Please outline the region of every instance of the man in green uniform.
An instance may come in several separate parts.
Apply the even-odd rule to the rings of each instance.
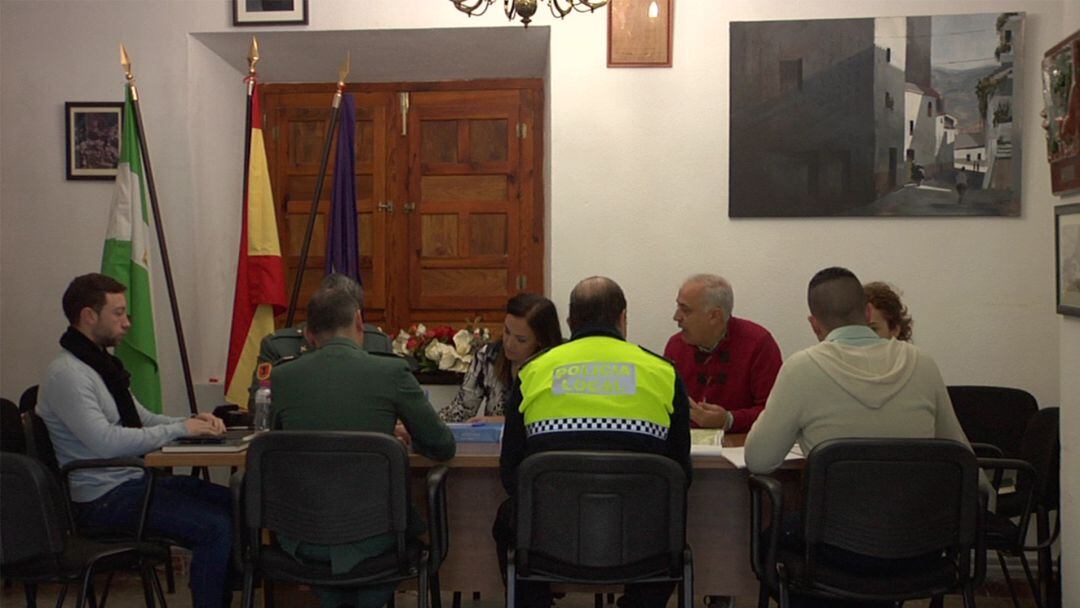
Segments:
[[[456,450],[454,438],[447,425],[440,419],[404,360],[391,354],[370,353],[359,347],[362,336],[362,313],[355,298],[340,289],[320,288],[309,301],[305,337],[315,348],[297,359],[277,366],[271,372],[273,396],[271,411],[272,428],[287,430],[344,430],[378,432],[393,435],[396,422],[400,419],[411,436],[413,450],[439,462],[452,458]],[[384,535],[342,545],[316,545],[301,543],[278,535],[281,548],[301,561],[329,562],[333,573],[347,572],[362,561],[397,547],[393,535]],[[317,590],[324,606],[350,605],[357,608],[383,606],[392,596],[395,584],[360,587],[355,590]],[[414,510],[410,515],[409,533],[417,537],[425,528]]]
[[[577,284],[571,294],[568,323],[572,334],[571,341],[537,354],[524,365],[505,410],[506,418],[500,461],[502,482],[511,498],[499,508],[493,531],[502,564],[513,536],[514,504],[517,468],[527,455],[543,451],[572,450],[615,450],[653,453],[666,456],[681,464],[690,480],[690,458],[689,405],[683,384],[670,361],[626,341],[626,298],[617,283],[605,277],[590,277]],[[656,608],[665,606],[675,583],[628,584],[625,606]],[[518,586],[518,605],[548,608],[552,597],[547,584],[521,582]]]
[[[256,367],[249,390],[249,410],[253,402],[254,394],[259,387],[258,369],[265,363],[274,366],[285,360],[291,360],[311,350],[312,346],[304,335],[304,325],[277,330],[262,339]],[[339,273],[331,273],[324,278],[319,289],[339,289],[353,296],[362,310],[363,304],[363,289],[354,279]],[[363,324],[362,345],[365,351],[373,353],[392,353],[391,340],[387,335],[371,324]]]

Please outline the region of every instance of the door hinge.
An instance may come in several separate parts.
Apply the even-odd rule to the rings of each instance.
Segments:
[[[517,277],[517,290],[521,291],[525,290],[527,286],[527,279],[526,275],[522,274]]]
[[[527,139],[527,124],[523,122],[517,123],[517,135],[519,139]]]
[[[401,135],[405,137],[408,133],[409,94],[408,92],[400,92],[399,94],[402,120],[401,129]]]

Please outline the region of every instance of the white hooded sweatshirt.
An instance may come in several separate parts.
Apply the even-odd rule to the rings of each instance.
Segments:
[[[879,338],[866,326],[846,326],[834,330],[823,342],[792,355],[783,365],[763,411],[751,429],[745,444],[745,457],[750,472],[767,473],[779,467],[796,440],[806,455],[818,444],[828,439],[847,437],[936,438],[951,439],[969,445],[957,420],[942,377],[933,359],[910,343]]]

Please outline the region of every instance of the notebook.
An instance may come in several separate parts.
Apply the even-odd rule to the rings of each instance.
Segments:
[[[180,438],[167,444],[162,447],[162,452],[170,453],[183,452],[238,452],[246,449],[250,441],[258,433],[248,429],[232,429],[219,436],[201,436]]]

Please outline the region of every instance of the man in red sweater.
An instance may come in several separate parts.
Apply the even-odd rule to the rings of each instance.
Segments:
[[[773,336],[763,327],[750,321],[731,316],[734,298],[731,284],[718,275],[698,274],[686,280],[677,294],[677,307],[673,317],[681,331],[670,338],[663,354],[673,362],[685,385],[690,399],[692,427],[720,428],[733,433],[746,433],[763,409],[782,362],[780,350]]]

